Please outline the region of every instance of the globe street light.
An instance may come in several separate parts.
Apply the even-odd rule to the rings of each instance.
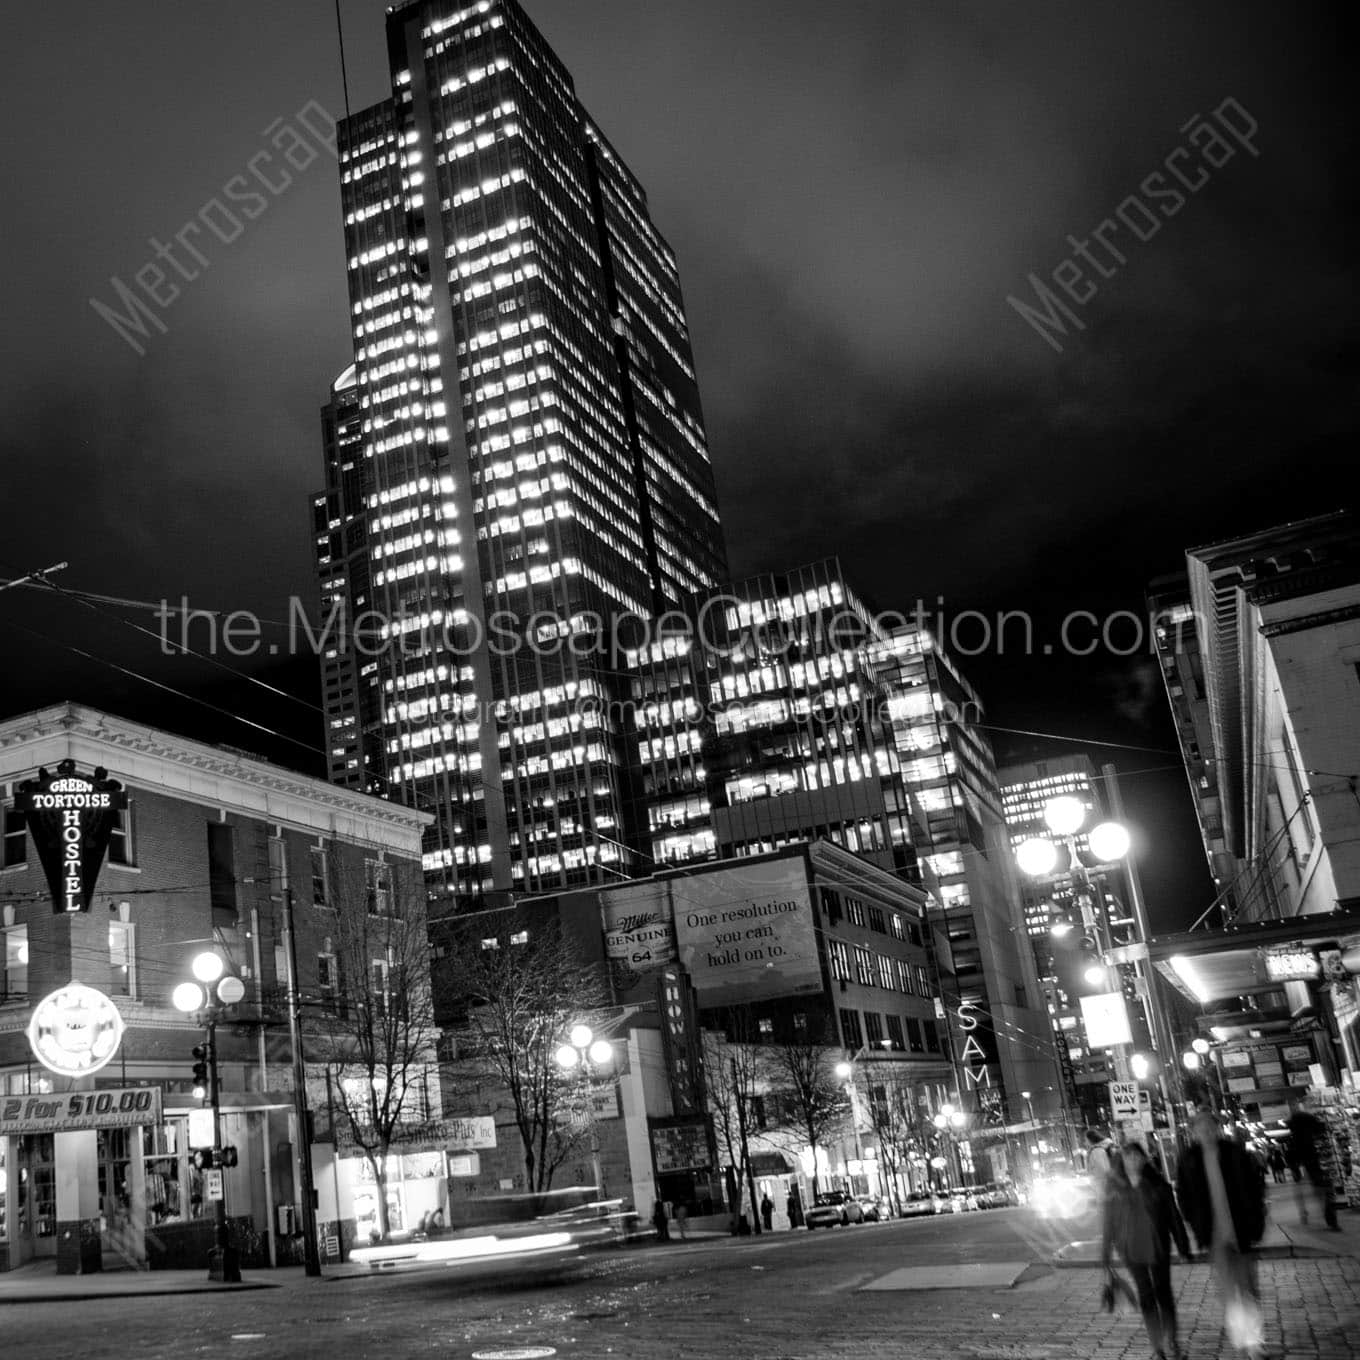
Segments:
[[[614,1057],[613,1047],[607,1040],[596,1038],[590,1026],[584,1023],[578,1023],[570,1029],[567,1041],[559,1045],[555,1052],[555,1061],[564,1073],[580,1072],[586,1095],[586,1108],[590,1140],[593,1176],[601,1200],[608,1198],[602,1166],[592,1086],[597,1070],[612,1068]]]
[[[216,1036],[216,1028],[222,1011],[243,999],[246,990],[240,977],[226,971],[225,963],[216,952],[204,951],[192,959],[191,970],[197,981],[178,984],[172,992],[172,1003],[183,1013],[195,1015],[205,1028],[206,1039],[203,1052],[207,1073],[206,1088],[196,1087],[195,1092],[199,1099],[207,1098],[212,1112],[212,1147],[210,1164],[223,1179],[222,1192],[214,1201],[215,1245],[209,1255],[209,1280],[227,1283],[240,1282],[239,1252],[229,1242],[225,1196],[225,1161],[222,1155],[220,1084]]]

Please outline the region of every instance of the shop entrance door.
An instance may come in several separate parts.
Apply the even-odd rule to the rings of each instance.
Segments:
[[[100,1202],[102,1269],[137,1268],[140,1242],[132,1219],[132,1180],[131,1149],[134,1138],[140,1139],[141,1127],[101,1130],[98,1136],[98,1175]]]
[[[18,1236],[21,1240],[21,1257],[26,1258],[55,1258],[57,1251],[56,1169],[53,1134],[30,1134],[20,1139],[19,1172]]]

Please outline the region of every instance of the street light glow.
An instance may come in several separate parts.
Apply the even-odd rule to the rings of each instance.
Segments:
[[[583,1022],[572,1027],[569,1036],[570,1043],[577,1049],[584,1050],[589,1048],[594,1038],[593,1030]]]
[[[1104,967],[1097,964],[1093,964],[1085,970],[1083,976],[1086,983],[1092,986],[1098,986],[1106,981],[1106,973]]]
[[[184,1013],[190,1013],[203,1009],[205,1004],[205,998],[203,988],[196,983],[190,982],[184,982],[177,985],[172,992],[172,1002],[177,1009]]]
[[[191,969],[195,978],[201,982],[211,984],[221,977],[224,971],[224,963],[220,956],[214,952],[206,951],[196,955],[192,962]]]
[[[1072,795],[1061,795],[1046,801],[1043,810],[1043,821],[1055,835],[1066,836],[1073,835],[1080,830],[1086,819],[1086,809],[1082,800]]]
[[[577,1066],[580,1060],[580,1055],[577,1049],[570,1044],[563,1044],[556,1050],[555,1059],[558,1065],[565,1070],[572,1070]]]
[[[1022,871],[1031,876],[1039,877],[1051,873],[1057,865],[1058,859],[1057,847],[1049,840],[1035,836],[1021,843],[1016,852],[1016,859]]]
[[[1123,859],[1129,852],[1131,841],[1127,829],[1117,822],[1103,822],[1092,829],[1088,837],[1088,843],[1092,853],[1103,863],[1109,863]]]
[[[1050,929],[1050,933],[1055,937],[1062,938],[1069,934],[1074,928],[1071,922],[1066,920],[1060,920],[1053,923]]]
[[[1189,1071],[1197,1071],[1201,1065],[1201,1059],[1199,1054],[1191,1050],[1187,1051],[1182,1054],[1182,1062],[1184,1067]]]
[[[1133,1076],[1140,1081],[1147,1078],[1151,1069],[1151,1065],[1147,1056],[1141,1053],[1136,1053],[1131,1056],[1130,1065]]]
[[[1201,1037],[1198,1037],[1192,1041],[1191,1047],[1195,1053],[1201,1056],[1207,1055],[1211,1051],[1211,1046],[1209,1042]]]
[[[836,1064],[835,1071],[836,1075],[843,1080],[848,1079],[852,1074],[853,1069],[849,1062],[842,1061]]]
[[[607,1041],[600,1039],[589,1045],[588,1056],[591,1062],[599,1067],[610,1064],[613,1058],[613,1050],[611,1044]]]

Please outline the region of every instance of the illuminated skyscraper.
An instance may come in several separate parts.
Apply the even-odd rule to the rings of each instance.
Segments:
[[[645,820],[616,700],[627,693],[614,640],[681,597],[724,578],[725,554],[675,257],[650,220],[645,193],[576,98],[570,76],[515,0],[419,0],[387,14],[392,96],[340,125],[340,174],[362,447],[354,454],[364,501],[368,607],[386,622],[376,661],[384,768],[371,774],[393,795],[436,812],[425,867],[459,900],[503,890],[546,891],[644,870]],[[314,500],[319,574],[335,593],[334,537],[344,514],[331,486]],[[362,728],[356,697],[327,685],[328,736]]]

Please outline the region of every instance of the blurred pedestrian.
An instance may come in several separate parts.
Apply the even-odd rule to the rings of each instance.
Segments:
[[[763,1224],[765,1231],[773,1231],[773,1222],[774,1204],[767,1191],[762,1198],[760,1207]]]
[[[1102,1264],[1108,1275],[1112,1274],[1111,1252],[1116,1249],[1132,1277],[1142,1318],[1153,1349],[1154,1360],[1180,1360],[1175,1299],[1171,1281],[1171,1245],[1173,1238],[1184,1260],[1191,1259],[1191,1247],[1170,1186],[1139,1143],[1128,1143],[1122,1148],[1120,1161],[1111,1168],[1106,1184],[1102,1244]]]
[[[790,1228],[796,1228],[803,1226],[804,1220],[799,1187],[795,1184],[790,1187],[786,1208],[790,1223]]]
[[[656,1232],[658,1242],[666,1242],[670,1240],[668,1217],[665,1204],[658,1197],[654,1204],[652,1219]]]
[[[1287,1166],[1285,1158],[1280,1148],[1273,1143],[1269,1155],[1270,1168],[1275,1183],[1285,1183],[1287,1176]]]
[[[1309,1221],[1307,1203],[1310,1190],[1319,1204],[1326,1227],[1333,1231],[1340,1231],[1336,1206],[1331,1193],[1331,1175],[1330,1136],[1323,1122],[1307,1109],[1307,1097],[1291,1099],[1291,1114],[1286,1122],[1301,1175],[1296,1176],[1297,1198],[1301,1222],[1306,1225]]]
[[[674,1218],[680,1239],[687,1239],[688,1205],[683,1202],[678,1202],[674,1207]]]
[[[1181,1210],[1200,1246],[1208,1252],[1224,1306],[1224,1321],[1230,1342],[1253,1360],[1264,1360],[1264,1328],[1260,1305],[1254,1249],[1265,1229],[1265,1183],[1255,1160],[1236,1142],[1222,1136],[1216,1115],[1202,1109],[1194,1117],[1190,1128],[1195,1141],[1181,1160],[1177,1189]]]
[[[1096,1128],[1087,1128],[1084,1136],[1088,1145],[1086,1168],[1097,1204],[1102,1202],[1106,1192],[1108,1180],[1118,1159],[1118,1151],[1113,1139]]]

